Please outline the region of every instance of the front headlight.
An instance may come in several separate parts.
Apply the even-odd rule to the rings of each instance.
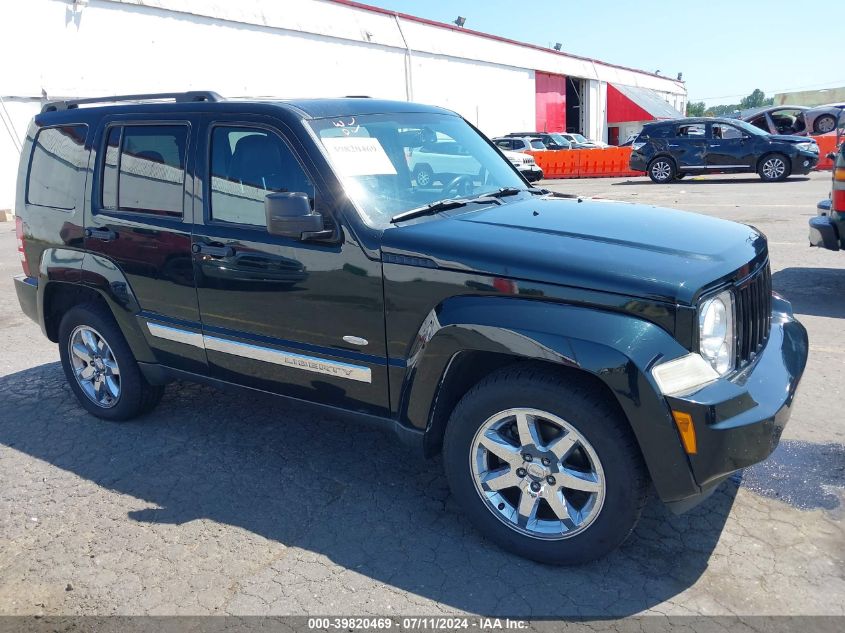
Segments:
[[[816,142],[805,142],[803,143],[798,143],[796,146],[797,149],[814,153],[819,153],[819,148]]]
[[[733,368],[735,355],[735,335],[733,294],[729,291],[724,291],[715,296],[707,299],[699,306],[699,353],[713,368],[720,375],[725,375]]]

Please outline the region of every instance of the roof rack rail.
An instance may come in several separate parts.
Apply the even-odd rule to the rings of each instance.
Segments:
[[[218,93],[211,91],[189,91],[185,92],[155,93],[128,95],[119,95],[104,97],[49,101],[43,105],[41,112],[52,112],[78,108],[81,105],[100,103],[133,102],[168,100],[172,100],[176,102],[218,102],[224,100]]]

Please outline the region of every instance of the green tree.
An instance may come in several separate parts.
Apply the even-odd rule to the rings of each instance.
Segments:
[[[763,91],[759,89],[754,89],[754,91],[749,95],[741,100],[739,105],[742,110],[765,106],[767,100]]]
[[[687,105],[686,115],[690,117],[699,117],[704,116],[705,111],[706,107],[704,102],[689,102]]]

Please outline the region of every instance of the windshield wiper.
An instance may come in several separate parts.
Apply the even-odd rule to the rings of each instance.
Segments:
[[[462,207],[475,200],[457,199],[445,199],[428,204],[424,206],[413,209],[397,214],[390,219],[390,223],[394,223],[427,215],[438,212]]]

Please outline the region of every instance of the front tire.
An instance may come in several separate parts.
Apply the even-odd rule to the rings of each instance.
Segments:
[[[432,185],[434,180],[434,173],[430,166],[423,164],[417,166],[414,170],[413,175],[414,179],[419,187],[428,187]]]
[[[126,420],[150,411],[158,404],[163,394],[164,387],[150,385],[144,378],[126,341],[110,312],[103,306],[92,303],[73,307],[63,317],[59,327],[59,347],[61,362],[69,384],[79,402],[89,413],[107,420]]]
[[[456,500],[480,532],[508,551],[543,563],[578,564],[602,557],[620,545],[635,527],[647,496],[647,476],[638,447],[625,417],[604,391],[576,377],[570,378],[530,364],[498,370],[470,390],[454,409],[446,429],[443,452],[445,471]]]
[[[676,178],[677,170],[673,159],[662,156],[652,160],[648,165],[647,170],[649,176],[652,181],[659,184],[664,184],[672,181]]]
[[[763,157],[758,166],[758,174],[764,182],[777,182],[785,180],[790,174],[790,168],[788,159],[784,156],[780,154],[770,154]]]

